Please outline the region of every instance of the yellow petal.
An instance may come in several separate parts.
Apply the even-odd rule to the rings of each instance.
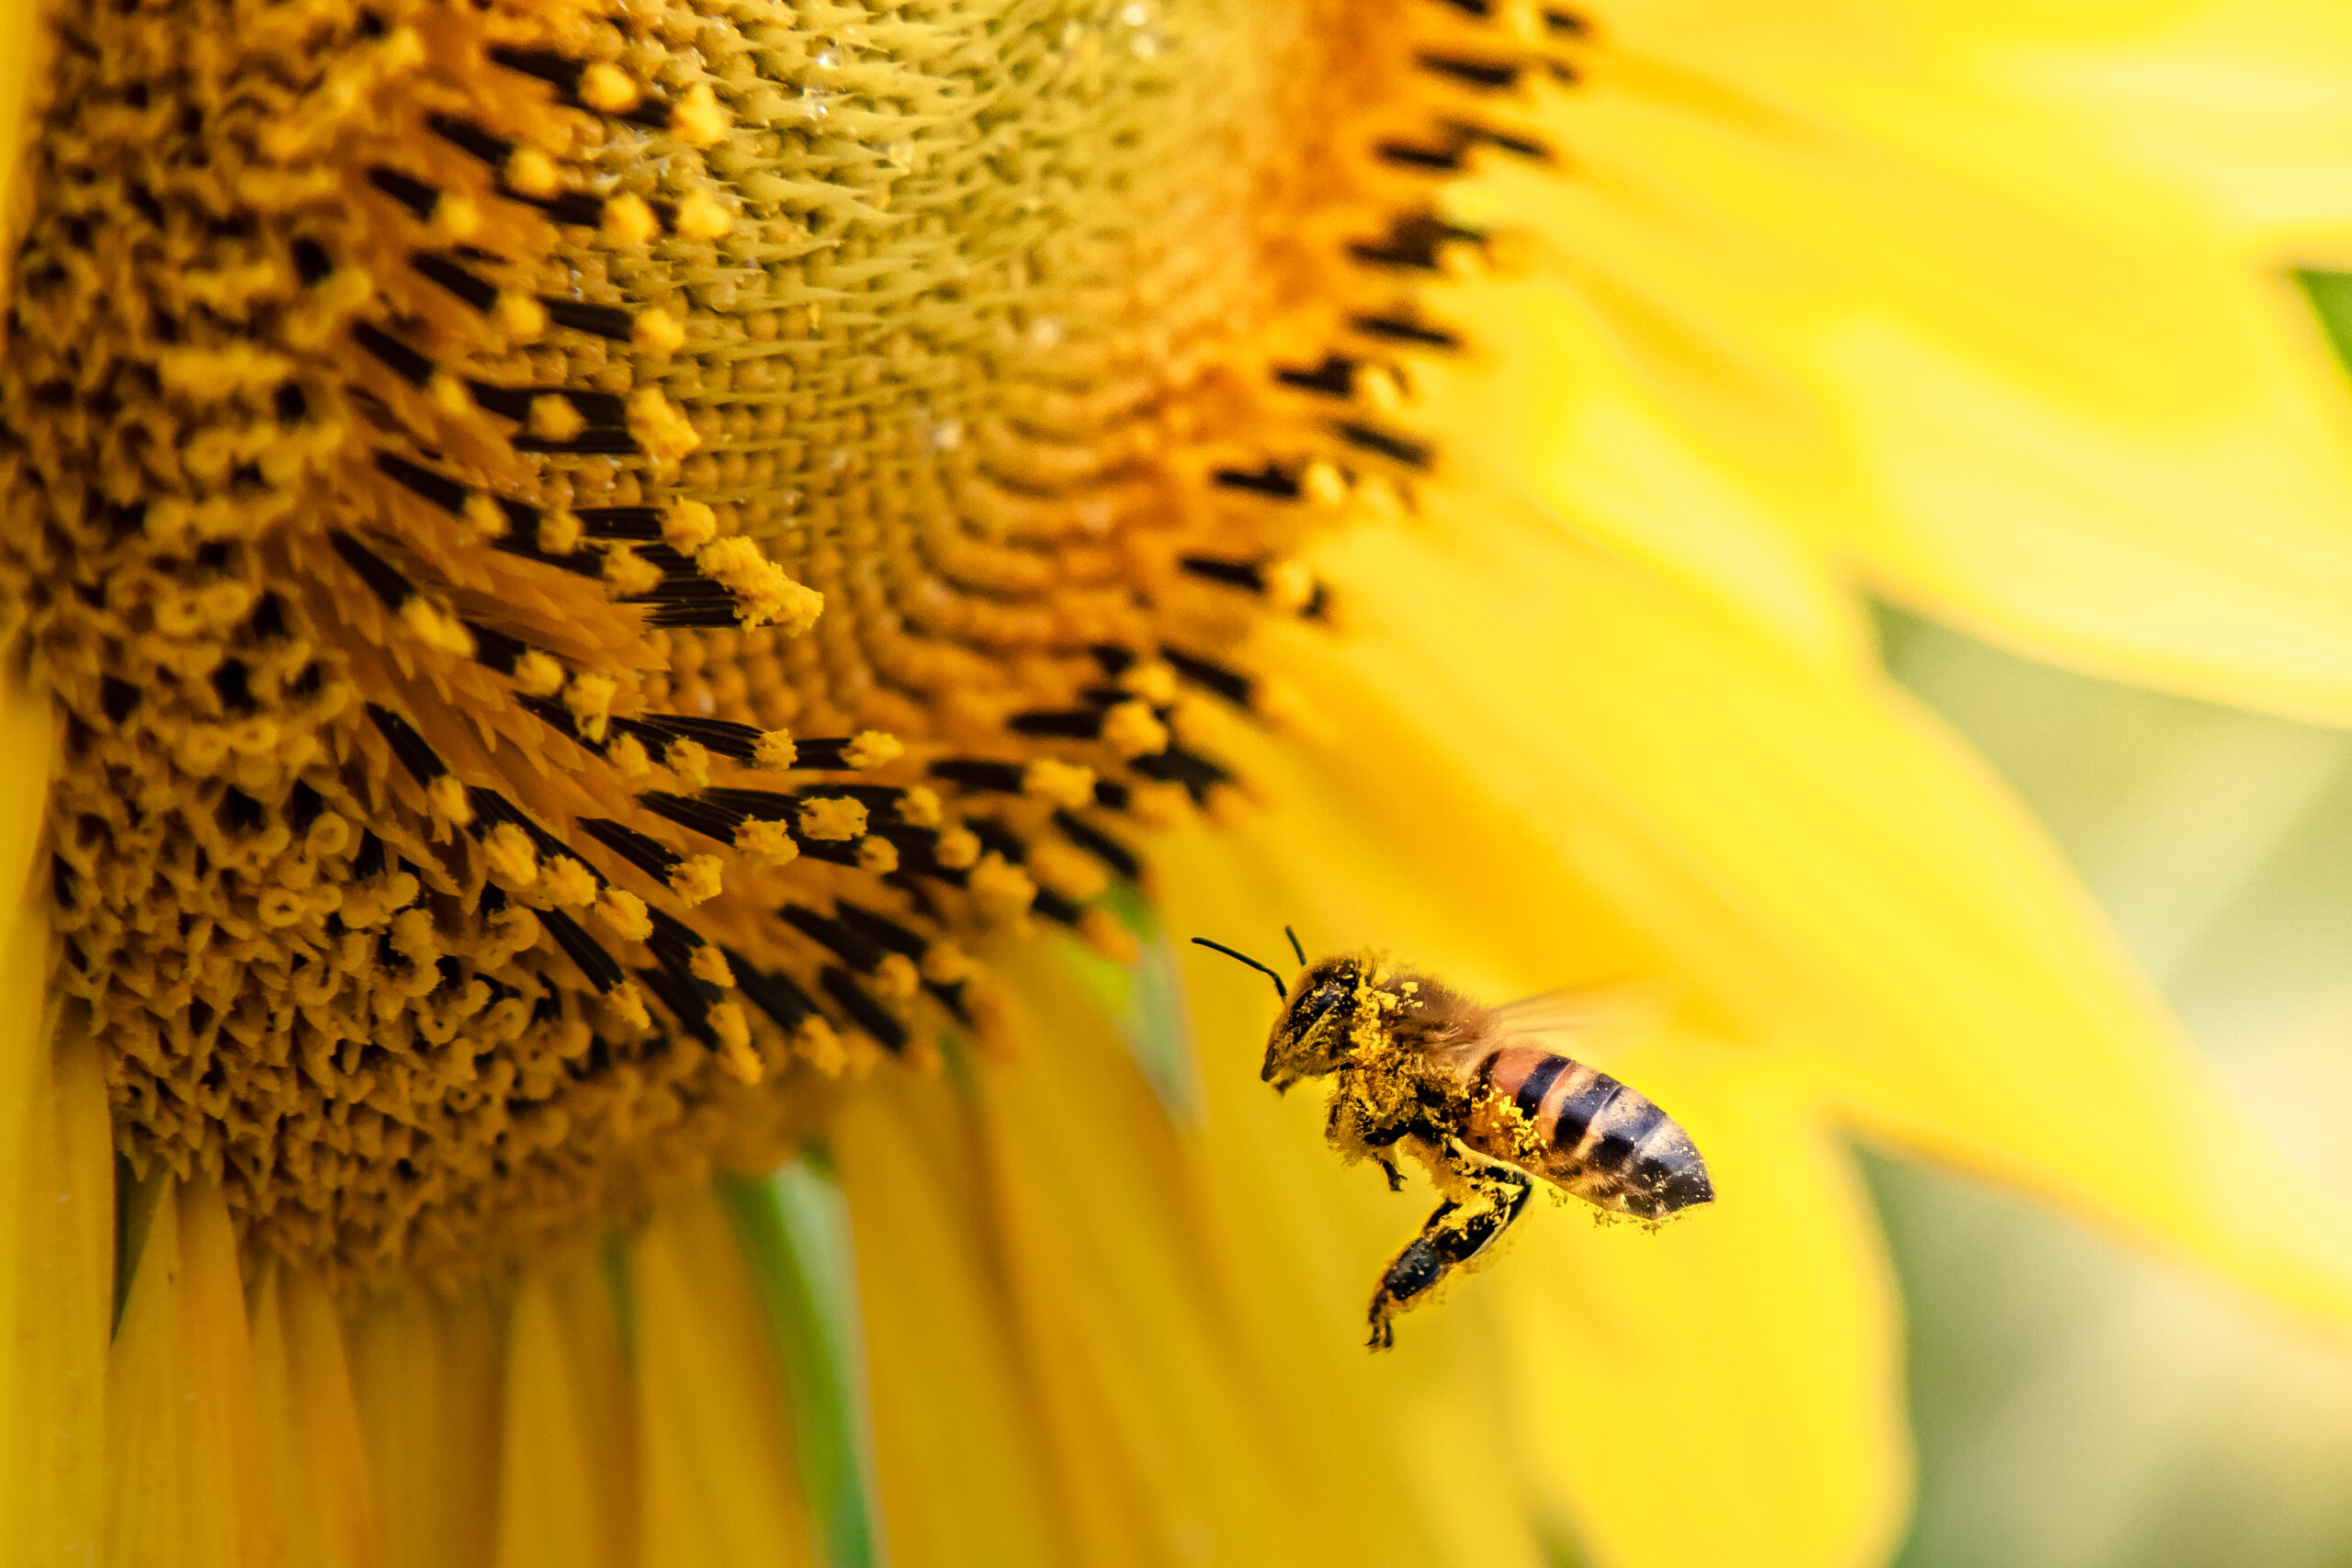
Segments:
[[[508,1310],[497,1568],[616,1568],[626,1561],[631,1539],[623,1532],[618,1498],[606,1490],[611,1466],[596,1462],[595,1450],[610,1444],[617,1430],[591,1424],[594,1413],[581,1394],[545,1269],[526,1274]]]
[[[1057,1509],[1084,1515],[1103,1500],[1058,1483],[1012,1319],[1001,1269],[990,1244],[977,1145],[967,1108],[943,1078],[900,1080],[853,1098],[834,1122],[831,1145],[852,1213],[876,1469],[890,1560],[905,1568],[988,1568],[995,1563],[1102,1561],[1075,1554],[1076,1531]]]
[[[367,1453],[384,1568],[477,1568],[492,1562],[498,1481],[500,1375],[498,1335],[490,1304],[478,1289],[443,1300],[413,1290],[375,1297],[362,1310],[348,1332],[352,1371]]]
[[[208,1181],[181,1183],[163,1174],[138,1195],[146,1213],[128,1295],[115,1335],[107,1377],[107,1495],[103,1561],[111,1568],[252,1568],[281,1562],[284,1544],[273,1516],[255,1393],[254,1371],[234,1240],[220,1189]]]
[[[1801,1077],[1772,1053],[1715,1045],[1682,1036],[1594,1055],[1671,1110],[1704,1153],[1719,1198],[1652,1234],[1634,1224],[1597,1225],[1579,1204],[1542,1204],[1489,1273],[1508,1322],[1510,1383],[1538,1479],[1563,1501],[1573,1535],[1594,1562],[1658,1568],[1713,1562],[1812,1567],[1883,1562],[1902,1525],[1909,1480],[1894,1294],[1865,1192]]]
[[[2227,1100],[2134,977],[2050,850],[2003,790],[1914,704],[1811,664],[1685,597],[1576,550],[1543,524],[1515,523],[1498,501],[1476,517],[1446,513],[1439,539],[1400,530],[1357,535],[1326,566],[1375,636],[1328,650],[1303,635],[1286,655],[1311,704],[1349,722],[1324,771],[1257,839],[1260,853],[1315,863],[1375,847],[1428,887],[1421,921],[1482,934],[1481,958],[1528,988],[1592,976],[1657,974],[1691,986],[1690,1006],[1729,1036],[1814,1044],[1833,1089],[1883,1130],[2177,1247],[2288,1299],[2352,1319],[2352,1271],[2330,1229],[2251,1133],[2225,1132]],[[2219,1136],[2242,1152],[2224,1185],[2178,1155]],[[1329,902],[1321,946],[1378,937],[1353,906]],[[1255,764],[1272,790],[1309,784],[1280,756]],[[1495,615],[1502,587],[1543,615]]]
[[[51,1042],[24,1028],[18,1040],[0,1044],[0,1114],[14,1135],[10,1168],[0,1172],[0,1519],[10,1520],[9,1539],[27,1562],[94,1563],[102,1515],[106,1368],[113,1304],[114,1162],[105,1090],[96,1052],[77,1029]],[[47,964],[47,920],[29,916],[15,920],[0,954],[0,973],[12,996],[37,995]],[[58,1018],[53,1007],[33,1018]]]
[[[1835,5],[1742,15],[1672,0],[1615,15],[1582,80],[1539,116],[1565,172],[1502,160],[1453,198],[1467,216],[1533,226],[1542,264],[1517,284],[1469,286],[1453,308],[1514,390],[1507,399],[1445,398],[1477,413],[1447,439],[1501,472],[1526,471],[1566,522],[1609,547],[1698,582],[1771,629],[1811,636],[1801,557],[2010,644],[2120,676],[2340,723],[2352,716],[2352,625],[2339,611],[2352,587],[2352,406],[2304,301],[2277,252],[2256,259],[2200,186],[2130,142],[2129,104],[2184,86],[2188,6],[2047,22],[1917,6],[1882,8],[1863,23]],[[2286,51],[2241,51],[2234,98],[2256,96]],[[2352,228],[2352,175],[2337,174],[2339,229]]]
[[[345,1349],[343,1326],[321,1280],[307,1269],[275,1265],[265,1272],[253,1309],[253,1348],[255,1384],[266,1457],[287,1562],[331,1568],[368,1568],[376,1562],[375,1520],[365,1450]]]
[[[756,1294],[726,1214],[708,1190],[698,1190],[666,1205],[629,1247],[639,1419],[639,1446],[642,1491],[641,1561],[683,1568],[733,1568],[811,1562],[811,1525],[799,1493],[782,1378]]]

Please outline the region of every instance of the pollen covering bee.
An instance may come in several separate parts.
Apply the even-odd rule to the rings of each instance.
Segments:
[[[1384,1272],[1370,1306],[1371,1348],[1389,1348],[1394,1315],[1430,1299],[1452,1270],[1482,1261],[1524,1210],[1537,1177],[1608,1212],[1654,1223],[1714,1197],[1704,1164],[1687,1134],[1657,1105],[1617,1080],[1552,1049],[1546,1042],[1589,1021],[1593,1009],[1584,994],[1555,991],[1490,1010],[1426,975],[1369,953],[1329,956],[1310,965],[1292,933],[1302,971],[1290,987],[1271,968],[1216,942],[1193,940],[1269,975],[1285,1005],[1270,1033],[1261,1077],[1281,1092],[1302,1079],[1335,1076],[1326,1136],[1348,1161],[1370,1158],[1385,1171],[1392,1190],[1401,1190],[1400,1152],[1422,1163],[1445,1199]]]

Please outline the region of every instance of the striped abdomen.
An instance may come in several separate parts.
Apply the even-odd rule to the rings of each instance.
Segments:
[[[1463,1140],[1475,1149],[1529,1171],[1604,1209],[1652,1220],[1712,1200],[1713,1192],[1702,1160],[1684,1131],[1653,1102],[1608,1075],[1539,1046],[1507,1046],[1489,1055],[1479,1065],[1473,1088],[1478,1103]]]

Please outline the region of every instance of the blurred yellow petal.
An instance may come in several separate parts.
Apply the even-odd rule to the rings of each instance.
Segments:
[[[1606,1055],[1601,1063],[1668,1106],[1704,1151],[1718,1201],[1650,1234],[1635,1224],[1598,1225],[1576,1206],[1543,1205],[1492,1271],[1508,1325],[1509,1363],[1536,1476],[1566,1503],[1580,1544],[1596,1562],[1627,1564],[1859,1565],[1883,1561],[1900,1533],[1909,1483],[1894,1285],[1859,1178],[1800,1074],[1773,1053],[1708,1044],[1684,1036]]]
[[[107,1332],[113,1310],[114,1161],[97,1055],[81,1032],[61,1033],[53,1047],[27,1027],[24,1041],[0,1043],[0,1113],[14,1134],[19,1174],[0,1180],[0,1513],[24,1562],[96,1562],[102,1509]],[[0,968],[15,996],[36,995],[48,942],[45,919],[12,921]],[[28,1026],[40,1017],[24,1009],[15,1022]]]
[[[1472,219],[1533,225],[1545,265],[1458,296],[1514,394],[1480,398],[1441,366],[1449,441],[1487,472],[1525,472],[1566,520],[1609,547],[1691,579],[1770,628],[1817,643],[1821,616],[1795,614],[1822,577],[1845,576],[2008,643],[2113,675],[2338,723],[2352,717],[2352,403],[2287,264],[2311,256],[2253,256],[2202,188],[2124,144],[2129,105],[2106,105],[2107,71],[2157,93],[2165,59],[2236,51],[2240,101],[2276,70],[2281,94],[2341,97],[2352,73],[2320,39],[2336,23],[2255,13],[2241,48],[2234,18],[2212,6],[2161,6],[2044,18],[1929,6],[1858,8],[1835,2],[1727,16],[1702,0],[1666,0],[1613,13],[1577,86],[1554,95],[1538,118],[1572,166],[1566,176],[1504,159],[1448,198]],[[2352,159],[2335,158],[2338,196],[2352,197]]]
[[[1260,848],[1312,866],[1373,843],[1425,874],[1429,925],[1452,913],[1522,988],[1609,975],[1684,976],[1698,1014],[1732,1035],[1816,1046],[1831,1089],[1886,1131],[2178,1247],[2291,1302],[2352,1320],[2352,1272],[2335,1217],[2319,1212],[2248,1131],[2226,1188],[2177,1153],[2227,1135],[2229,1103],[2130,971],[2050,850],[1999,786],[1912,704],[1807,663],[1757,634],[1489,503],[1481,516],[1442,513],[1442,540],[1399,529],[1359,534],[1326,564],[1375,637],[1285,649],[1312,704],[1347,723],[1319,789],[1292,800]],[[1487,607],[1498,582],[1548,607],[1544,616],[1497,616]],[[1298,789],[1298,771],[1272,754],[1260,761],[1270,790]],[[1333,945],[1388,933],[1340,927],[1321,938]]]
[[[235,1246],[225,1204],[216,1184],[161,1177],[143,1186],[137,1201],[148,1210],[107,1370],[107,1499],[103,1561],[110,1568],[254,1568],[281,1562],[284,1545],[272,1513],[248,1327]]]
[[[621,1427],[592,1417],[610,1415],[582,1397],[582,1379],[560,1325],[547,1269],[535,1269],[522,1280],[507,1310],[504,1406],[496,1568],[622,1568],[631,1537],[625,1530],[624,1495],[612,1488],[613,1468],[596,1451],[612,1444]]]
[[[700,1190],[667,1203],[629,1246],[629,1269],[639,1404],[642,1499],[641,1561],[683,1568],[737,1568],[810,1562],[812,1529],[798,1490],[782,1379],[765,1319],[725,1213],[711,1192]]]
[[[287,1562],[332,1568],[368,1568],[379,1560],[367,1462],[345,1349],[343,1326],[322,1283],[307,1270],[274,1267],[266,1272],[255,1296],[252,1327],[255,1385],[265,1447]]]
[[[1112,1539],[1097,1513],[1107,1502],[1069,1473],[1057,1474],[1012,1323],[1001,1260],[989,1245],[978,1150],[968,1108],[944,1078],[936,1077],[853,1096],[834,1122],[831,1145],[852,1212],[877,1471],[890,1560],[905,1568],[987,1568],[1003,1562],[1090,1562],[1077,1543]]]
[[[380,1530],[382,1568],[489,1568],[495,1542],[501,1391],[498,1335],[490,1304],[478,1287],[444,1299],[413,1289],[376,1298],[363,1306],[350,1331],[351,1370],[370,1469],[370,1489]]]

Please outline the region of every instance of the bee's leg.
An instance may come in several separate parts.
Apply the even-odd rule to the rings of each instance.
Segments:
[[[1363,1140],[1368,1155],[1385,1174],[1389,1190],[1394,1192],[1402,1190],[1405,1183],[1403,1173],[1393,1152],[1395,1146],[1408,1129],[1404,1123],[1396,1127],[1369,1134]]]
[[[1430,1215],[1421,1231],[1388,1266],[1374,1294],[1369,1314],[1371,1348],[1387,1348],[1393,1344],[1392,1317],[1426,1299],[1453,1269],[1471,1262],[1490,1247],[1523,1212],[1532,1189],[1532,1179],[1518,1171],[1492,1170],[1476,1178],[1480,1197],[1467,1203],[1445,1201]]]

